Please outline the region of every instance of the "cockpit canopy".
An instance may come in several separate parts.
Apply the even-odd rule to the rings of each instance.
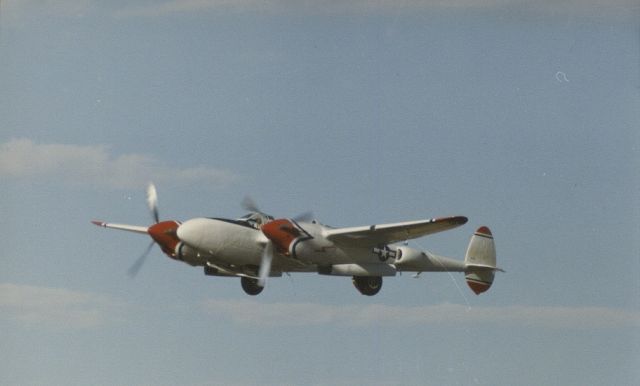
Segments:
[[[274,217],[266,214],[257,212],[253,212],[240,217],[237,221],[243,222],[248,224],[257,229],[259,229],[262,225],[274,220]]]

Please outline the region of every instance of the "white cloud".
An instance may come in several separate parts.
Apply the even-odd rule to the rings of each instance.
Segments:
[[[225,300],[208,300],[203,303],[204,311],[212,316],[227,319],[239,324],[258,324],[262,326],[306,326],[336,324],[355,326],[378,325],[408,326],[423,325],[514,325],[528,327],[571,328],[583,329],[595,328],[640,327],[640,312],[599,307],[559,307],[537,306],[471,307],[454,304],[446,304],[423,306],[393,306],[380,304],[362,305],[327,305],[308,303],[261,303],[250,300],[233,301]]]
[[[91,293],[74,291],[63,289],[3,283],[0,287],[0,318],[11,320],[22,324],[33,325],[40,327],[67,328],[90,328],[118,322],[125,306],[120,303],[105,296]]]
[[[638,5],[636,0],[554,0],[532,2],[524,0],[351,0],[339,1],[329,0],[307,1],[277,0],[171,0],[162,2],[153,2],[142,5],[130,5],[116,12],[117,16],[124,17],[154,17],[207,11],[276,12],[302,11],[328,14],[400,12],[405,11],[409,12],[438,9],[501,9],[510,8],[550,15],[589,15],[597,17],[614,14],[621,15],[628,15],[633,12],[638,13]]]
[[[304,12],[316,14],[341,14],[392,13],[429,11],[440,9],[469,10],[476,9],[511,9],[525,14],[530,13],[551,16],[588,16],[598,18],[610,16],[637,17],[640,10],[637,0],[545,0],[539,1],[517,0],[329,0],[304,1],[294,0],[176,0],[154,1],[130,1],[122,8],[117,4],[92,0],[0,0],[1,15],[4,22],[18,23],[33,19],[35,15],[66,17],[83,17],[89,14],[101,15],[112,14],[116,17],[160,17],[181,14],[194,14],[210,11],[272,13]]]
[[[153,3],[142,5],[131,5],[116,12],[116,16],[123,17],[155,17],[183,13],[194,13],[202,11],[215,10],[230,10],[253,11],[258,12],[263,11],[274,10],[282,1],[241,0],[172,0],[170,1]]]
[[[0,14],[4,22],[10,22],[14,23],[20,20],[26,20],[33,19],[35,15],[45,13],[51,16],[74,17],[81,17],[92,10],[95,4],[94,0],[2,0],[0,3]]]
[[[112,188],[138,188],[152,181],[159,183],[176,185],[196,182],[204,186],[224,187],[238,178],[228,171],[202,166],[191,168],[179,168],[168,166],[151,156],[142,154],[125,154],[117,156],[112,155],[106,146],[86,146],[67,144],[38,144],[28,139],[13,139],[0,145],[0,176],[24,179],[42,179],[53,180],[80,185],[93,185]]]

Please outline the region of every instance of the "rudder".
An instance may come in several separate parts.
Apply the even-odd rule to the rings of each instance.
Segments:
[[[478,295],[488,290],[491,286],[493,282],[496,270],[501,270],[496,267],[496,254],[493,236],[489,228],[484,225],[476,230],[469,243],[465,257],[465,278],[468,285],[474,293]]]

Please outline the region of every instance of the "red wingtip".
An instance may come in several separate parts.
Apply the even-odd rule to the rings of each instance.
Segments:
[[[90,222],[97,226],[104,227],[105,225],[105,223],[101,221],[93,220]]]

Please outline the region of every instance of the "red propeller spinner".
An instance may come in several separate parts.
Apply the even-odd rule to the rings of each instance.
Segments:
[[[261,230],[264,234],[274,245],[277,251],[278,252],[287,256],[290,254],[290,246],[293,241],[300,236],[300,232],[288,219],[276,219],[261,226]]]
[[[162,221],[150,226],[147,231],[150,236],[160,247],[164,253],[173,258],[176,254],[176,247],[180,241],[177,235],[177,230],[180,224],[179,222],[171,220],[167,221]]]

